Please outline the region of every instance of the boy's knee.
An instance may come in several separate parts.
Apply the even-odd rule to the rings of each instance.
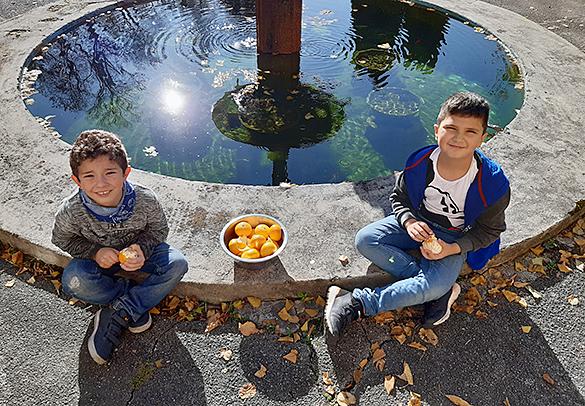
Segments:
[[[188,268],[188,263],[186,258],[183,254],[176,250],[172,257],[171,265],[171,269],[176,278],[181,278],[187,272]]]
[[[359,230],[355,237],[355,246],[357,250],[361,253],[367,248],[372,246],[377,245],[377,239],[369,232],[367,228],[363,228]]]

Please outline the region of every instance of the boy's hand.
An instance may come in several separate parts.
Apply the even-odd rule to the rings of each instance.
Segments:
[[[430,227],[424,222],[413,219],[408,219],[404,224],[406,230],[410,237],[414,240],[418,242],[422,242],[434,234]]]
[[[130,258],[125,261],[124,264],[120,264],[121,268],[128,272],[132,272],[141,269],[144,264],[145,260],[144,254],[139,245],[137,244],[133,244],[128,247],[129,248],[137,253],[136,258]]]
[[[461,250],[460,246],[456,243],[450,243],[452,244],[447,243],[442,240],[437,238],[437,242],[442,246],[442,250],[439,254],[435,254],[429,250],[425,249],[422,245],[420,248],[421,253],[423,257],[429,260],[438,260],[446,257],[451,255],[460,254]]]
[[[97,263],[101,268],[108,269],[119,261],[118,258],[118,251],[112,248],[105,247],[98,250],[94,258]]]

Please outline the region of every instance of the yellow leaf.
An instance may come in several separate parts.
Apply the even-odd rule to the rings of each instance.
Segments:
[[[362,359],[359,363],[359,367],[363,369],[367,364],[368,362],[368,358],[366,358]]]
[[[289,320],[291,316],[290,315],[287,310],[286,307],[283,307],[278,313],[278,315],[282,320],[287,321]]]
[[[539,246],[531,248],[530,249],[536,256],[540,256],[544,251],[544,249],[540,244]]]
[[[560,271],[564,273],[568,273],[572,272],[572,269],[567,266],[566,264],[560,263],[556,265]]]
[[[258,308],[260,307],[262,303],[261,299],[258,298],[253,296],[251,296],[245,297],[253,308]]]
[[[267,370],[267,368],[262,364],[261,363],[260,368],[258,371],[256,371],[254,375],[258,378],[264,378],[266,374]]]
[[[51,280],[51,282],[53,285],[58,295],[62,285],[60,281],[58,280],[54,280],[55,279]]]
[[[341,391],[338,395],[337,394],[336,400],[339,406],[346,406],[355,405],[356,403],[356,399],[354,395],[348,392]]]
[[[149,313],[153,315],[158,315],[160,314],[160,310],[156,307],[153,307],[153,308],[149,310]],[[70,304],[72,304],[71,301],[70,299]]]
[[[222,302],[221,305],[221,311],[224,313],[228,312],[229,308],[229,304],[224,302]]]
[[[419,335],[422,340],[426,342],[435,346],[438,344],[438,338],[437,336],[432,329],[421,328],[419,331]]]
[[[402,380],[407,382],[410,386],[414,384],[413,376],[410,368],[407,362],[403,361],[404,369],[403,373],[397,377]]]
[[[308,320],[301,326],[300,330],[301,328],[301,331],[306,332],[308,331]]]
[[[14,286],[16,282],[16,279],[12,279],[12,280],[7,281],[4,286],[10,288]]]
[[[246,399],[254,397],[256,394],[256,388],[253,384],[249,383],[247,383],[239,389],[239,397],[242,399]]]
[[[173,310],[177,308],[180,303],[180,301],[179,297],[175,296],[172,296],[170,301],[167,307],[171,310]]]
[[[333,385],[333,382],[329,376],[329,372],[323,372],[322,375],[322,379],[324,384],[327,385]]]
[[[511,291],[507,290],[503,290],[502,292],[508,301],[509,302],[514,302],[518,300],[519,298],[519,296],[515,293]]]
[[[519,272],[524,271],[526,271],[526,267],[521,263],[522,262],[516,261],[514,265],[515,266],[515,270]]]
[[[319,313],[319,311],[315,309],[306,308],[305,311],[305,313],[311,317],[316,317]]]
[[[406,344],[410,347],[424,352],[427,351],[427,348],[423,345],[418,342],[415,341],[408,344]]]
[[[320,296],[318,296],[315,301],[316,304],[321,307],[325,307],[326,303],[326,301]]]
[[[207,325],[205,331],[206,333],[211,331],[224,324],[227,319],[227,315],[220,313],[215,312],[217,313],[214,313],[209,317],[207,321]]]
[[[527,334],[530,333],[532,326],[526,325],[528,326],[522,326],[521,328],[523,332],[523,333]]]
[[[20,251],[18,251],[12,255],[10,262],[12,262],[12,263],[20,268],[22,268],[23,267],[24,257],[23,253]]]
[[[290,315],[288,321],[289,322],[295,324],[299,322],[300,320],[298,316],[294,316]]]
[[[461,398],[455,395],[446,395],[446,396],[454,405],[461,406],[471,406],[468,402]]]
[[[279,337],[277,341],[281,342],[292,343],[294,342],[294,340],[292,336],[287,336],[283,337]]]
[[[486,278],[482,275],[476,275],[470,280],[473,285],[485,285],[487,282]]]
[[[528,306],[528,305],[527,301],[523,298],[519,297],[519,300],[518,298],[517,303],[521,305],[523,308],[527,308]]]
[[[239,330],[241,334],[245,336],[249,336],[255,334],[257,334],[259,331],[254,323],[250,321],[248,321],[244,323],[243,324],[239,323]]]
[[[395,386],[395,377],[391,375],[387,376],[385,376],[384,381],[384,387],[388,395],[390,395],[393,390]]]
[[[289,311],[294,307],[294,303],[288,299],[286,299],[285,304],[285,308],[288,312]]]
[[[237,300],[233,302],[232,303],[233,307],[238,310],[242,309],[244,306],[244,302],[241,300]]]
[[[288,361],[294,364],[296,364],[298,356],[298,352],[296,349],[292,349],[290,352],[282,357],[283,358]]]

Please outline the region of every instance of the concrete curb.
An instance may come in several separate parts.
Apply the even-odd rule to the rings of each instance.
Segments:
[[[349,183],[297,186],[290,189],[248,186],[211,184],[181,180],[135,170],[130,179],[155,189],[167,211],[171,228],[169,242],[184,252],[189,259],[190,269],[177,289],[178,293],[193,295],[203,300],[214,302],[230,300],[251,294],[267,299],[293,295],[298,292],[323,293],[328,285],[335,282],[349,287],[387,283],[388,278],[374,269],[353,247],[355,231],[389,212],[388,198],[394,179],[388,178],[355,184]],[[474,21],[496,35],[518,59],[525,77],[525,102],[517,117],[504,132],[487,144],[483,149],[502,164],[511,181],[513,194],[507,214],[509,230],[503,236],[504,250],[498,261],[514,257],[548,236],[584,210],[570,214],[576,203],[585,197],[585,145],[581,139],[582,128],[580,106],[585,95],[585,54],[555,34],[516,14],[480,1],[462,3],[451,0],[436,0],[432,4],[452,11]],[[0,239],[47,262],[64,266],[69,258],[50,243],[53,215],[60,201],[74,190],[68,179],[68,145],[55,138],[28,113],[18,92],[19,72],[31,50],[40,44],[44,38],[64,25],[112,2],[71,1],[37,8],[20,17],[0,23],[3,38],[0,44],[0,116],[11,118],[0,123],[0,134],[4,144],[0,153],[0,190],[6,191],[0,197]],[[250,212],[263,212],[278,218],[287,226],[290,238],[288,247],[278,259],[261,270],[249,270],[234,264],[222,251],[218,242],[219,231],[229,219]],[[342,253],[350,258],[350,264],[344,267],[337,260]]]

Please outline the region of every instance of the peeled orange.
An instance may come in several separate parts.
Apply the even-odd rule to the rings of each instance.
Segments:
[[[248,247],[253,248],[257,250],[259,250],[266,241],[266,237],[262,235],[259,234],[255,234],[249,239],[248,243]]]
[[[230,240],[228,246],[229,250],[234,254],[236,255],[240,255],[242,251],[246,249],[247,247],[247,238],[243,237],[238,237],[240,238],[235,238]]]
[[[118,258],[120,263],[123,264],[129,259],[137,258],[138,257],[138,253],[134,250],[130,248],[125,248],[118,253]]]

